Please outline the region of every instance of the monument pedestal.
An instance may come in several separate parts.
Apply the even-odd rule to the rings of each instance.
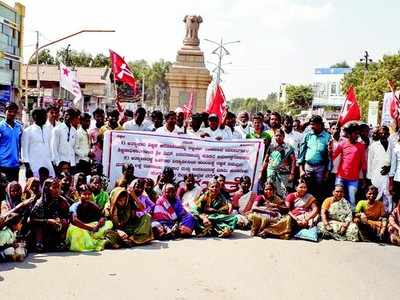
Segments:
[[[178,52],[176,61],[172,66],[166,76],[167,82],[168,80],[170,90],[169,103],[170,110],[174,110],[178,107],[182,107],[189,102],[188,101],[191,92],[193,92],[194,100],[193,112],[203,112],[206,108],[206,100],[207,90],[212,78],[209,71],[205,66],[204,61],[204,55],[198,46],[194,46],[184,45]]]

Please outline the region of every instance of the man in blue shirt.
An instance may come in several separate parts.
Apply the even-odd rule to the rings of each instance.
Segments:
[[[19,173],[20,159],[20,155],[21,135],[23,130],[22,125],[16,122],[15,118],[18,112],[18,107],[16,103],[9,103],[6,108],[6,119],[0,122],[0,172],[4,173],[7,177],[8,181],[18,181]]]
[[[300,169],[300,177],[306,179],[310,193],[320,201],[324,200],[325,193],[323,192],[322,185],[327,178],[329,169],[329,159],[328,146],[332,137],[324,128],[322,117],[317,115],[313,115],[310,120],[311,131],[306,133],[300,146],[298,158],[298,162]]]

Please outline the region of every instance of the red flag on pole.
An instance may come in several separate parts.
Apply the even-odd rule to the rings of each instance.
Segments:
[[[221,124],[225,114],[226,114],[227,108],[225,96],[222,89],[219,84],[217,84],[211,96],[211,100],[208,107],[207,112],[210,114],[215,114],[218,116],[220,124]]]
[[[113,74],[116,81],[120,81],[128,85],[133,89],[135,90],[136,88],[136,81],[134,76],[128,65],[122,57],[113,51],[109,49],[111,62],[112,70]]]
[[[358,121],[361,119],[361,115],[359,106],[357,102],[354,86],[350,86],[349,90],[348,91],[347,96],[342,108],[339,118],[339,124],[342,125],[350,121]]]
[[[183,106],[184,113],[185,119],[187,119],[191,117],[193,109],[194,103],[194,93],[192,90],[189,95],[188,102],[188,103]]]

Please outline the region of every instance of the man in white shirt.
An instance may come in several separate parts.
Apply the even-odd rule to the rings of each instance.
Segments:
[[[208,118],[209,126],[208,128],[204,128],[201,137],[206,138],[208,138],[218,140],[229,140],[230,138],[227,131],[219,128],[219,119],[217,115],[215,114],[210,114]]]
[[[186,131],[186,135],[189,137],[197,138],[201,138],[201,134],[204,132],[200,129],[202,124],[203,118],[202,120],[202,115],[198,113],[191,115],[190,125],[187,129]]]
[[[31,171],[33,176],[39,178],[39,169],[43,167],[47,169],[51,177],[55,176],[54,168],[51,162],[51,157],[50,142],[51,134],[50,127],[45,125],[46,121],[46,109],[35,109],[32,113],[32,117],[35,123],[23,130],[21,141],[21,154],[22,160],[25,165],[28,175]]]
[[[176,125],[176,113],[173,111],[169,111],[165,116],[165,122],[164,126],[158,128],[155,132],[158,133],[168,135],[175,135],[179,134],[179,131]]]
[[[151,121],[145,119],[146,114],[146,110],[142,107],[138,107],[140,108],[137,108],[134,115],[134,119],[124,123],[123,126],[124,130],[139,131],[153,131],[154,127]]]
[[[79,124],[80,111],[73,108],[70,108],[65,112],[64,117],[64,122],[57,125],[53,130],[51,140],[51,148],[52,160],[56,167],[62,162],[68,162],[73,170],[76,165],[75,154],[76,128]]]
[[[295,152],[296,159],[297,159],[299,150],[301,144],[303,139],[303,135],[300,133],[293,130],[293,119],[291,116],[287,115],[284,117],[283,128],[284,126],[285,137],[284,142],[292,146]]]
[[[185,131],[185,124],[184,126],[185,117],[183,109],[181,107],[177,107],[179,108],[176,108],[175,112],[177,116],[177,119],[176,126],[179,134],[183,134]]]
[[[90,170],[90,158],[93,157],[90,146],[90,138],[88,133],[88,129],[90,126],[91,115],[87,113],[83,113],[80,117],[80,125],[76,132],[75,153],[75,159],[77,168],[77,172],[82,172],[89,176]]]
[[[252,128],[250,123],[249,122],[250,117],[248,112],[240,112],[238,115],[238,121],[239,125],[238,125],[234,128],[242,135],[242,139],[245,139],[248,134],[252,132]]]
[[[380,140],[373,141],[368,148],[368,157],[367,178],[371,180],[371,184],[377,187],[379,192],[378,199],[381,198],[384,204],[385,210],[387,214],[391,213],[394,207],[393,206],[392,196],[389,190],[389,174],[391,162],[391,151],[388,139],[390,134],[388,126],[382,126],[379,131]]]
[[[242,134],[235,128],[236,122],[236,116],[233,112],[229,112],[228,110],[225,120],[225,130],[227,134],[228,138],[232,140],[243,139]]]

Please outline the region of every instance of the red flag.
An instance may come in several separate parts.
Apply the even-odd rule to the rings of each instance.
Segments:
[[[218,84],[213,92],[211,96],[211,100],[208,107],[207,112],[210,114],[215,114],[218,116],[220,124],[222,123],[225,113],[226,115],[227,108],[225,96],[222,89],[219,84]]]
[[[395,120],[399,119],[400,115],[400,102],[394,91],[390,104],[390,111],[391,117]]]
[[[346,99],[343,105],[341,113],[339,117],[339,124],[342,125],[350,121],[358,121],[361,119],[361,115],[359,106],[357,102],[354,86],[350,86],[349,90],[348,91]]]
[[[194,93],[192,90],[191,92],[188,99],[188,103],[183,106],[184,113],[185,119],[187,119],[191,117],[193,109],[194,103]]]
[[[110,54],[111,64],[113,73],[116,81],[120,81],[128,85],[134,89],[135,91],[136,87],[136,81],[134,76],[128,65],[123,58],[113,51],[109,50]]]

